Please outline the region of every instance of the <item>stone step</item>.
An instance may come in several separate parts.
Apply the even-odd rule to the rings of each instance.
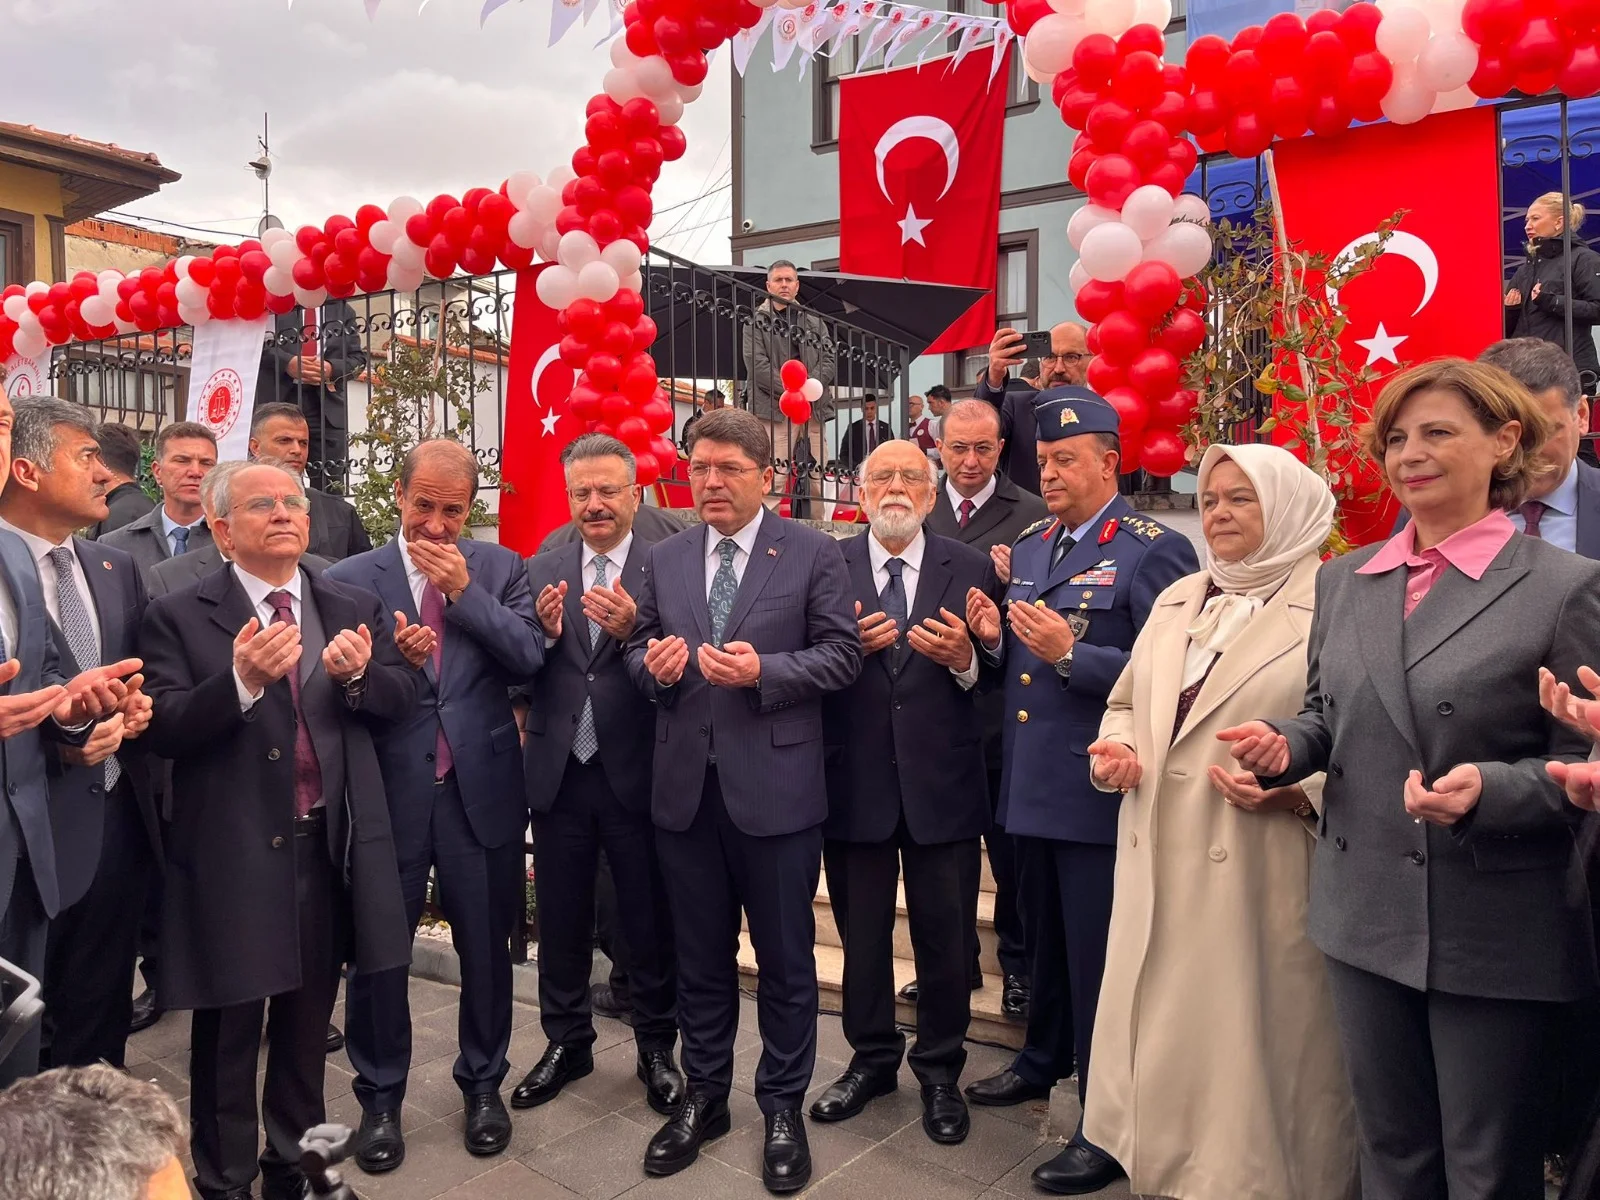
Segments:
[[[967,1037],[972,1040],[1020,1049],[1025,1035],[1025,1023],[1008,1018],[1001,1013],[1002,981],[1000,975],[985,973],[983,989],[972,993],[971,1021]],[[839,1012],[842,1006],[843,951],[841,947],[819,943],[814,948],[818,976],[820,1009],[826,1012]],[[741,931],[738,960],[740,974],[753,978],[757,976],[755,954],[747,932]],[[909,958],[896,957],[893,962],[896,991],[916,976],[915,967]],[[896,1020],[903,1025],[915,1026],[915,1006],[896,998]]]
[[[987,974],[998,975],[1001,971],[998,955],[998,944],[993,922],[995,897],[993,892],[980,892],[978,897],[977,922],[980,950],[979,968]],[[813,906],[816,926],[816,942],[819,946],[842,947],[842,939],[836,924],[824,875],[821,880]],[[897,888],[897,904],[894,931],[894,954],[898,959],[913,960],[913,952],[903,881]]]

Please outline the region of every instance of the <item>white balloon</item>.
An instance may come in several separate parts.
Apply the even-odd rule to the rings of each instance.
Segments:
[[[413,243],[403,235],[396,239],[392,251],[392,261],[399,263],[408,270],[422,270],[425,260],[425,249]]]
[[[1134,19],[1134,25],[1153,25],[1157,30],[1165,29],[1172,19],[1173,11],[1171,0],[1137,0]]]
[[[212,318],[209,310],[204,304],[193,306],[180,303],[177,307],[179,317],[182,324],[195,325],[204,324]]]
[[[778,2],[778,0],[751,0],[758,7],[764,9],[774,7]]]
[[[1080,251],[1080,261],[1091,278],[1107,282],[1120,281],[1143,258],[1144,248],[1141,239],[1131,228],[1119,221],[1101,224],[1092,229],[1085,235]]]
[[[1055,76],[1042,71],[1033,64],[1028,58],[1024,46],[1023,68],[1026,75],[1033,83],[1040,85],[1049,85],[1053,83]]]
[[[1479,58],[1479,49],[1464,32],[1457,30],[1434,37],[1422,51],[1417,61],[1420,77],[1427,87],[1437,92],[1453,91],[1467,84],[1477,69]]]
[[[622,279],[620,289],[636,293],[643,294],[643,283],[642,272],[636,271]]]
[[[1478,103],[1479,98],[1467,85],[1449,92],[1438,93],[1432,112],[1436,113],[1453,111],[1473,107]]]
[[[105,326],[111,324],[115,316],[114,307],[106,303],[102,297],[97,294],[85,298],[81,303],[80,312],[85,322],[92,326]]]
[[[116,329],[119,334],[128,334],[134,332],[137,328],[136,322],[130,321],[125,321],[118,316],[113,323]]]
[[[50,289],[50,285],[39,280],[35,280],[28,283],[25,287],[24,292],[25,296],[32,296],[38,294],[48,294]]]
[[[604,74],[602,87],[607,96],[619,105],[646,94],[639,81],[637,68],[618,68],[614,67]]]
[[[558,311],[565,308],[579,296],[577,272],[557,263],[538,273],[536,284],[536,292],[540,300],[547,306]]]
[[[1117,38],[1133,25],[1136,12],[1136,0],[1097,0],[1087,6],[1084,16],[1087,33],[1104,33]]]
[[[1187,278],[1197,274],[1209,261],[1212,253],[1212,243],[1210,233],[1202,226],[1189,222],[1177,222],[1142,248],[1145,261],[1163,261],[1172,265],[1181,278]]]
[[[387,279],[388,287],[399,292],[415,292],[423,285],[425,273],[419,268],[412,269],[391,261]]]
[[[1174,202],[1173,220],[1184,220],[1208,225],[1212,219],[1207,202],[1203,197],[1192,193],[1182,193]]]
[[[205,304],[206,289],[191,278],[185,276],[179,280],[175,287],[176,298],[179,304],[191,307]]]
[[[513,243],[523,248],[533,249],[539,245],[548,226],[526,211],[520,211],[512,216],[508,223],[507,232],[508,236]]]
[[[703,94],[704,87],[703,82],[691,85],[680,84],[676,85],[679,97],[686,105],[695,101]]]
[[[1160,186],[1147,184],[1137,188],[1128,196],[1121,211],[1121,221],[1132,228],[1142,241],[1148,241],[1162,233],[1170,225],[1175,209],[1175,202],[1170,193]]]
[[[591,235],[581,230],[573,230],[561,236],[558,257],[561,264],[575,272],[586,265],[599,259],[599,247]]]
[[[1049,0],[1050,7],[1056,12],[1069,16],[1080,17],[1084,14],[1087,4],[1087,0]]]
[[[269,228],[261,233],[259,239],[262,245],[263,250],[269,253],[275,245],[287,241],[293,243],[293,235],[283,228]]]
[[[295,301],[301,308],[317,308],[324,304],[327,298],[327,290],[323,288],[312,290],[307,290],[297,286],[294,290]]]
[[[684,111],[684,103],[675,93],[656,98],[656,102],[660,116],[661,125],[676,125],[682,118]]]
[[[676,94],[676,83],[669,64],[662,55],[653,55],[640,61],[634,69],[636,81],[645,94],[653,98]]]
[[[642,256],[636,244],[626,238],[621,238],[605,247],[601,254],[601,260],[611,266],[620,278],[625,278],[638,270],[642,261]]]
[[[1101,224],[1119,219],[1117,212],[1089,202],[1076,210],[1069,219],[1066,232],[1069,242],[1074,250],[1080,249],[1084,236],[1092,229]]]
[[[1084,35],[1084,19],[1072,17],[1053,12],[1040,18],[1029,32],[1024,44],[1025,65],[1030,68],[1030,75],[1035,74],[1045,77],[1038,82],[1049,82],[1059,73],[1071,67],[1074,51]]]
[[[578,291],[580,295],[601,303],[611,300],[620,288],[620,279],[618,273],[607,262],[596,260],[583,267],[578,273],[577,281]]]
[[[507,196],[519,210],[524,208],[527,195],[533,188],[541,185],[541,180],[535,172],[528,170],[513,172],[507,181]]]
[[[373,223],[368,232],[368,240],[371,246],[381,254],[392,255],[394,245],[403,232],[402,227],[385,219]]]
[[[275,267],[288,271],[292,270],[294,263],[302,256],[298,246],[292,237],[286,241],[276,242],[268,253]]]
[[[122,272],[114,269],[106,269],[98,272],[97,279],[99,289],[103,292],[109,287],[114,294],[117,287],[125,276]]]
[[[809,402],[815,404],[820,400],[824,389],[823,381],[813,378],[808,378],[800,390],[803,397]]]
[[[174,263],[175,272],[180,279],[188,278],[190,266],[196,258],[192,255],[185,255],[179,257]]]
[[[396,198],[390,205],[388,209],[388,219],[392,222],[403,227],[410,217],[421,213],[426,210],[424,204],[415,197],[404,195]]]
[[[1395,65],[1392,86],[1380,102],[1384,116],[1396,124],[1408,124],[1418,122],[1430,112],[1436,100],[1436,93],[1423,83],[1417,62],[1406,61]]]
[[[640,60],[630,51],[624,38],[616,38],[610,46],[610,59],[614,67],[624,67],[634,65]]]
[[[805,7],[809,0],[779,0],[779,6],[788,9],[796,9]]]
[[[558,261],[561,233],[553,227],[548,229],[538,248],[540,258],[547,262],[554,262]]]
[[[548,226],[554,222],[562,207],[561,193],[549,184],[544,184],[530,189],[524,211],[542,225]]]
[[[276,296],[291,296],[295,287],[292,275],[289,271],[283,270],[275,265],[264,273],[262,281],[263,285],[270,294]]]
[[[1405,5],[1387,7],[1375,33],[1376,49],[1397,68],[1402,64],[1413,61],[1428,43],[1431,32],[1429,17],[1419,8]]]
[[[46,350],[48,343],[42,333],[25,333],[19,329],[13,340],[13,348],[15,353],[26,358],[37,358]]]
[[[24,295],[14,294],[7,297],[0,306],[6,317],[15,322],[20,322],[23,314],[29,311]]]

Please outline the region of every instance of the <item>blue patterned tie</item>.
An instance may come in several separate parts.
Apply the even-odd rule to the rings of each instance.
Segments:
[[[60,625],[72,654],[81,671],[100,665],[93,621],[72,572],[73,550],[67,547],[54,547],[48,555],[55,572]],[[113,755],[102,763],[105,787],[108,793],[120,778],[121,768]]]
[[[725,630],[734,602],[739,582],[734,569],[735,555],[739,546],[732,538],[722,538],[717,546],[720,557],[720,563],[713,577],[708,603],[713,645],[721,650]]]
[[[898,557],[891,557],[884,565],[889,577],[888,582],[880,595],[882,610],[896,625],[897,637],[891,648],[891,660],[897,667],[908,630],[908,614],[907,597],[902,576],[904,561]]]
[[[174,557],[179,556],[186,553],[188,540],[191,532],[187,526],[175,526],[170,533],[174,546]]]
[[[580,763],[587,764],[598,751],[597,731],[593,710],[592,697],[586,697],[573,744],[573,753]],[[607,582],[606,573],[610,560],[603,554],[596,554],[593,560],[595,570],[594,587],[604,587]],[[603,631],[595,621],[591,619],[587,623],[591,652],[598,643]]]

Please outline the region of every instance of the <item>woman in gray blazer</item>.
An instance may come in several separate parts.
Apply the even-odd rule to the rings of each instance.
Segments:
[[[1267,788],[1327,772],[1308,917],[1311,936],[1328,958],[1335,1011],[1360,1128],[1363,1200],[1538,1200],[1543,1196],[1541,1132],[1546,1034],[1561,1005],[1595,990],[1596,966],[1586,888],[1572,830],[1579,814],[1545,770],[1548,760],[1581,761],[1589,743],[1539,707],[1538,668],[1571,682],[1579,665],[1600,657],[1600,565],[1516,532],[1505,513],[1522,504],[1547,427],[1530,395],[1495,367],[1446,358],[1391,378],[1376,402],[1366,447],[1414,521],[1388,541],[1327,563],[1318,574],[1305,710],[1293,720],[1250,723],[1218,734]]]

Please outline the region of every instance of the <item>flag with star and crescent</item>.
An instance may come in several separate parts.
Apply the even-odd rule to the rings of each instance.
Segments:
[[[987,56],[971,56],[947,69],[944,57],[906,68],[849,76],[841,81],[839,135],[840,269],[847,273],[985,288],[987,294],[929,346],[927,353],[957,351],[989,343],[994,330],[1000,191],[1008,71],[992,87]]]

